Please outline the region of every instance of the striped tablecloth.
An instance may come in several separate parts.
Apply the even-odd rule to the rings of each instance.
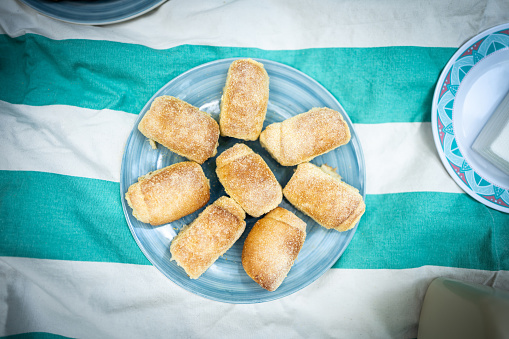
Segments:
[[[0,335],[19,337],[210,337],[214,338],[265,337],[416,338],[423,296],[432,279],[443,276],[509,289],[509,215],[487,208],[463,192],[446,172],[435,147],[430,126],[432,97],[440,72],[460,45],[483,30],[509,21],[508,0],[428,1],[230,1],[170,0],[155,10],[133,20],[109,26],[86,26],[63,23],[44,16],[14,0],[2,0],[0,10]],[[124,218],[119,190],[120,168],[125,142],[142,107],[159,88],[181,73],[206,62],[231,57],[249,57],[273,60],[303,71],[328,89],[346,110],[361,141],[367,169],[367,209],[347,250],[332,268],[313,284],[283,299],[260,304],[234,305],[211,301],[191,293],[172,283],[150,264],[135,243]]]

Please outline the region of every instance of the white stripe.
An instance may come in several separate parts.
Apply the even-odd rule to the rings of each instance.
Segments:
[[[62,105],[44,106],[37,106],[15,105],[0,101],[0,170],[16,170],[37,171],[92,178],[118,182],[125,143],[137,117],[136,115],[105,109],[101,111]]]
[[[81,39],[106,40],[139,44],[158,49],[168,48],[183,44],[246,47],[255,47],[272,50],[330,47],[424,46],[435,47],[458,47],[469,38],[490,27],[509,21],[509,3],[505,0],[467,0],[459,2],[453,0],[385,1],[337,1],[287,0],[275,1],[269,0],[251,1],[247,0],[231,1],[216,0],[204,2],[200,0],[171,0],[150,13],[123,23],[99,27],[89,27],[64,23],[44,16],[14,0],[3,0],[0,9],[0,31],[12,36],[34,33],[58,40],[65,39]]]
[[[64,105],[39,106],[16,105],[0,101],[0,159],[0,170],[22,170],[47,172],[120,182],[120,166],[126,140],[134,125],[137,115],[111,110],[94,110]],[[367,194],[373,194],[430,191],[458,193],[462,192],[446,171],[439,158],[433,141],[430,123],[387,123],[385,124],[355,124],[355,129],[361,141],[365,157],[367,176]]]
[[[423,298],[429,284],[434,278],[442,276],[509,290],[509,271],[487,271],[429,266],[400,270],[378,270],[332,269],[308,287],[288,297],[268,303],[248,305],[232,305],[207,300],[182,289],[167,279],[153,267],[112,263],[79,262],[8,257],[1,257],[0,262],[0,330],[0,335],[10,335],[29,332],[48,332],[70,337],[146,338],[151,337],[193,337],[228,338],[251,337],[255,332],[257,337],[332,337],[403,338],[416,337],[418,321]]]
[[[427,191],[458,193],[463,192],[450,176],[442,164],[433,140],[431,123],[385,123],[383,124],[355,124],[355,129],[360,139],[364,154],[367,174],[367,194],[376,194]]]

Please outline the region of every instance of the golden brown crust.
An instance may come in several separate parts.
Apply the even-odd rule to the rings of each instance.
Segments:
[[[187,161],[179,163],[157,170],[139,178],[137,183],[130,186],[125,196],[129,205],[133,210],[133,215],[140,221],[154,225],[159,225],[171,222],[194,212],[205,205],[210,198],[210,188],[208,179],[205,176],[201,166],[194,162]]]
[[[300,219],[288,210],[277,207],[254,225],[245,241],[242,254],[242,264],[247,274],[262,287],[270,291],[275,291],[281,284],[289,272],[303,245],[306,235],[306,223]]]
[[[318,223],[328,229],[332,228],[342,232],[353,228],[365,211],[365,204],[362,197],[355,188],[326,173],[327,172],[310,163],[304,163],[297,166],[297,170],[283,190],[284,195],[292,205],[312,218]]]
[[[240,59],[233,62],[230,66],[228,71],[226,83],[221,101],[220,124],[221,135],[246,140],[256,140],[260,134],[266,114],[269,95],[269,77],[262,64],[251,59]]]
[[[279,205],[282,200],[282,189],[274,175],[261,156],[253,152],[248,146],[239,143],[228,149],[216,158],[216,173],[227,194],[231,197],[250,215],[256,217],[260,216],[270,211]]]
[[[267,126],[261,133],[259,137],[259,141],[262,147],[267,150],[272,157],[282,165],[287,166],[283,164],[287,163],[282,156],[281,137],[281,127],[282,123],[274,123]]]
[[[154,100],[149,111],[145,115],[139,123],[138,128],[142,134],[148,138],[157,142],[170,149],[171,151],[201,164],[209,158],[215,155],[217,151],[219,132],[219,127],[217,123],[209,114],[202,112],[197,108],[179,99],[171,96],[161,96]]]
[[[172,259],[176,261],[179,266],[182,266],[191,279],[196,279],[202,274],[222,255],[236,242],[243,232],[246,224],[244,220],[245,215],[241,208],[233,199],[223,196],[210,205],[190,224],[184,227],[172,241],[170,248]]]
[[[317,156],[321,155],[349,142],[351,137],[347,123],[339,112],[328,108],[314,108],[307,112],[297,115],[282,122],[269,125],[260,135],[260,143],[271,155],[275,159],[283,166],[290,166],[309,161]]]
[[[246,217],[245,211],[242,208],[234,199],[224,196],[218,199],[213,203],[222,209],[226,210],[230,213],[235,216],[239,219],[244,220]]]
[[[126,200],[129,206],[133,209],[132,213],[135,218],[144,223],[150,223],[150,213],[148,209],[147,205],[144,200],[143,194],[141,192],[141,186],[137,183],[130,186],[127,193],[125,195]],[[140,177],[140,179],[144,177]]]

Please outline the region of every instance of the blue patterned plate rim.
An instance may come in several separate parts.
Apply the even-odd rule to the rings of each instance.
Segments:
[[[451,58],[444,68],[438,80],[435,90],[432,105],[432,131],[436,147],[442,162],[449,174],[462,189],[474,199],[489,207],[509,214],[509,190],[491,182],[478,173],[472,168],[459,149],[454,128],[454,99],[461,83],[474,65],[496,52],[509,49],[509,43],[497,41],[493,43],[493,39],[500,36],[509,38],[509,22],[488,29],[470,39],[459,48]],[[461,66],[463,76],[457,78],[451,75],[454,70],[456,74]],[[464,67],[467,61],[471,63],[470,67]],[[482,44],[489,44],[493,45],[488,48]]]

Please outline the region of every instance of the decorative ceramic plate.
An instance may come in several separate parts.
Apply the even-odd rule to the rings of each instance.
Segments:
[[[209,113],[218,121],[220,100],[229,66],[234,59],[224,59],[205,64],[190,70],[172,80],[157,92],[144,107],[127,141],[122,163],[120,185],[122,201],[126,220],[137,243],[146,256],[161,272],[178,285],[198,295],[215,300],[232,303],[258,303],[276,299],[292,294],[313,282],[336,263],[354,235],[356,228],[343,233],[325,229],[297,210],[284,199],[280,206],[291,211],[307,223],[307,237],[298,258],[281,286],[274,292],[265,291],[245,273],[241,263],[241,255],[244,241],[252,226],[259,218],[247,217],[245,231],[239,240],[198,279],[190,279],[182,268],[172,261],[169,249],[172,240],[182,227],[194,220],[203,209],[169,224],[156,227],[142,223],[133,217],[132,210],[125,201],[125,192],[141,175],[186,160],[160,145],[153,151],[148,141],[137,129],[138,123],[150,106],[154,98],[163,95],[175,96]],[[351,142],[317,158],[311,162],[319,165],[325,163],[337,169],[345,182],[357,188],[365,197],[365,167],[360,143],[349,118],[335,98],[324,88],[308,76],[290,67],[268,60],[257,60],[264,64],[270,78],[269,102],[264,128],[269,124],[282,121],[297,114],[305,112],[314,107],[329,107],[342,113],[351,130]],[[219,137],[218,155],[238,142],[243,142],[263,157],[283,188],[294,172],[295,167],[282,167],[260,145],[259,141],[246,142],[226,137]],[[215,175],[215,156],[201,165],[211,185],[211,203],[226,193]]]
[[[49,0],[20,0],[25,4],[39,12],[52,18],[71,23],[90,25],[102,25],[116,23],[131,19],[146,13],[152,10],[167,0],[63,0],[59,1]]]
[[[440,76],[434,95],[432,109],[432,127],[435,143],[442,161],[448,172],[463,190],[479,202],[497,210],[509,213],[509,176],[490,163],[470,147],[491,115],[509,91],[509,24],[504,24],[490,29],[478,35],[467,42],[453,55]]]

